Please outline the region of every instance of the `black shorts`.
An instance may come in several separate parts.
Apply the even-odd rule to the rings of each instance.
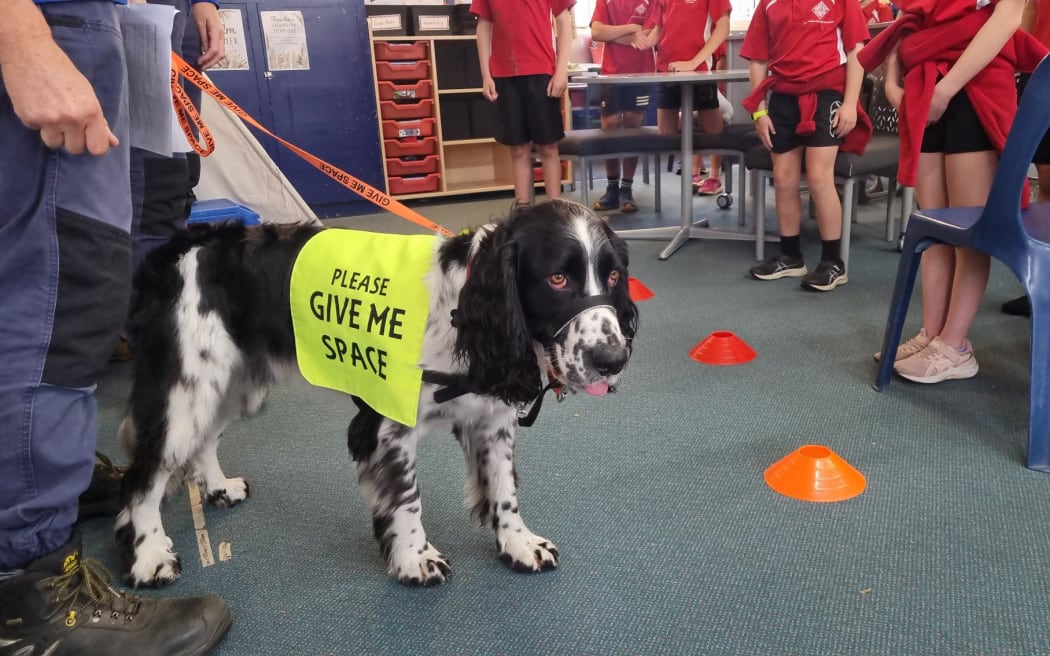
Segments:
[[[843,101],[842,93],[832,90],[822,90],[817,92],[817,106],[814,114],[815,132],[805,135],[797,135],[797,126],[801,119],[798,96],[774,92],[770,94],[767,105],[775,133],[771,135],[772,152],[780,154],[789,152],[801,146],[812,147],[827,147],[840,145],[842,140],[836,136],[832,123]]]
[[[1031,162],[1038,165],[1050,164],[1050,130],[1044,136],[1037,148]],[[1018,79],[1018,94],[1020,99],[1027,84],[1030,74],[1026,73],[1021,73]]]
[[[651,88],[643,85],[603,85],[601,90],[600,105],[602,114],[610,114],[633,111],[642,112],[646,110],[650,103]]]
[[[546,74],[495,78],[495,85],[498,96],[496,101],[500,124],[496,139],[499,143],[510,146],[521,145],[529,143],[544,144],[556,143],[564,137],[561,109],[562,98],[547,97],[547,88],[552,76]]]
[[[694,110],[707,110],[719,108],[717,92],[718,91],[716,83],[693,83],[693,92]],[[658,109],[679,109],[681,105],[681,84],[661,84],[658,89]]]
[[[940,119],[935,123],[928,125],[925,130],[921,146],[921,152],[930,153],[956,154],[994,150],[996,149],[988,137],[965,91],[961,91],[952,98]]]

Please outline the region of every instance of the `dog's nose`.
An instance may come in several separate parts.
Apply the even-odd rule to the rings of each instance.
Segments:
[[[627,348],[621,345],[613,345],[603,344],[597,346],[590,351],[590,363],[593,369],[602,376],[607,376],[619,373],[624,367],[628,359],[628,352]]]

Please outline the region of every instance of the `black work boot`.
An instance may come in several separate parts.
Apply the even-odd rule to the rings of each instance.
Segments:
[[[96,452],[96,462],[89,487],[79,496],[78,520],[98,516],[116,516],[121,509],[121,489],[126,467],[114,465],[110,459],[100,452]]]
[[[217,596],[182,598],[146,598],[109,587],[110,574],[97,560],[80,558],[80,537],[75,535],[67,546],[32,562],[14,575],[0,578],[0,655],[68,656],[89,654],[93,656],[131,656],[135,655],[166,656],[200,656],[209,652],[225,633],[231,622],[231,614],[225,602]]]

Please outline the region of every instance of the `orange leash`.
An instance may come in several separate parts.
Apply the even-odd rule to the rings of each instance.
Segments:
[[[420,226],[446,236],[454,236],[453,232],[433,222],[381,191],[356,178],[337,167],[315,156],[287,141],[268,130],[247,113],[177,54],[172,51],[172,80],[173,102],[180,124],[194,150],[205,157],[214,150],[214,140],[178,81],[179,75],[209,95],[244,121],[273,138],[332,179],[372,203]],[[189,126],[190,120],[197,126],[205,144],[202,148]]]

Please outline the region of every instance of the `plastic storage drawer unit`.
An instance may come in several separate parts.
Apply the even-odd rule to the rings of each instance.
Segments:
[[[387,120],[391,119],[396,120],[406,119],[427,118],[433,116],[434,112],[434,99],[425,99],[413,102],[380,101],[380,114],[382,119]]]
[[[436,173],[418,176],[393,177],[389,178],[389,193],[393,195],[401,195],[436,192],[440,186],[440,174]]]
[[[397,84],[387,81],[382,81],[378,82],[379,94],[379,100],[418,100],[427,99],[432,97],[432,81],[428,79],[426,80],[421,80],[413,84]]]
[[[429,78],[429,62],[425,60],[421,61],[379,61],[375,62],[377,79],[381,81],[395,81],[410,80],[415,81]]]
[[[427,41],[419,41],[415,42],[375,42],[375,59],[378,61],[385,61],[426,60],[428,57]]]
[[[435,119],[431,118],[422,118],[424,119],[404,120],[382,120],[382,131],[384,139],[398,139],[408,137],[426,137],[434,135]]]
[[[384,150],[387,157],[427,156],[437,153],[437,141],[436,137],[411,137],[402,139],[384,139]]]
[[[439,158],[436,154],[420,158],[388,158],[386,161],[388,176],[410,176],[430,174],[438,171]]]

